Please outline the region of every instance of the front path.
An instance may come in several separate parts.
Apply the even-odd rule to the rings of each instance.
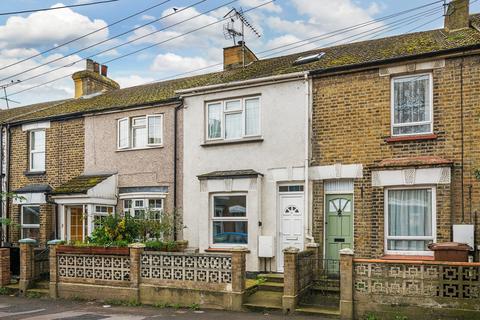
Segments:
[[[283,319],[310,320],[315,319],[322,320],[318,317],[313,318],[309,316],[285,316],[277,312],[270,313],[236,312],[230,312],[207,310],[201,310],[162,308],[158,308],[147,306],[130,307],[120,306],[110,306],[95,302],[76,301],[66,300],[55,300],[32,298],[28,298],[5,296],[0,296],[0,319],[50,320],[54,319],[71,320],[145,320],[149,319],[202,320],[248,320],[252,319],[278,320]]]

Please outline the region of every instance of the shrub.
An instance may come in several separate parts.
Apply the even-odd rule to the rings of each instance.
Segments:
[[[113,214],[105,217],[102,221],[102,225],[96,228],[88,239],[88,243],[106,246],[125,246],[136,241],[139,237],[139,227],[136,221],[128,215],[122,217],[117,214]]]

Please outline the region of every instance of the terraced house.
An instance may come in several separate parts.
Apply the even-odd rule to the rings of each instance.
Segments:
[[[5,123],[8,143],[8,190],[23,194],[25,199],[12,203],[6,213],[23,227],[9,230],[13,243],[21,237],[36,237],[43,245],[48,239],[83,240],[94,229],[96,220],[115,211],[133,214],[146,208],[170,211],[178,208],[181,215],[176,234],[200,252],[227,252],[239,247],[248,249],[247,270],[257,272],[261,270],[284,271],[283,248],[319,247],[322,257],[337,260],[339,248],[354,248],[358,257],[419,256],[425,259],[432,254],[426,249],[430,242],[457,240],[473,245],[473,229],[478,233],[475,213],[479,208],[479,185],[473,174],[480,166],[478,152],[479,125],[478,84],[479,15],[469,15],[468,1],[458,0],[451,4],[442,29],[350,44],[261,60],[243,43],[224,49],[224,71],[122,89],[106,76],[106,70],[87,61],[87,69],[74,76],[76,95],[74,99],[27,107]]]
[[[479,228],[477,216],[480,206],[480,183],[474,176],[480,165],[479,140],[480,134],[479,71],[480,15],[469,15],[468,1],[455,1],[450,5],[443,29],[422,32],[325,49],[324,65],[311,73],[313,88],[313,104],[311,177],[316,180],[313,189],[314,236],[324,250],[324,258],[338,260],[338,249],[353,248],[357,257],[398,259],[403,258],[433,259],[433,252],[427,248],[430,243],[455,241],[469,244],[472,248],[471,255],[478,259],[477,243]],[[349,61],[347,66],[335,65],[335,61]]]

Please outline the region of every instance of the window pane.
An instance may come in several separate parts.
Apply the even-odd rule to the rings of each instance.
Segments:
[[[31,150],[38,151],[44,151],[45,149],[45,131],[43,130],[39,131],[32,131],[31,134],[31,139],[30,144]]]
[[[427,133],[432,131],[431,126],[431,124],[426,124],[426,125],[406,126],[398,127],[394,127],[393,129],[393,133],[397,135],[398,134],[410,134]]]
[[[119,148],[128,148],[129,146],[129,129],[128,120],[126,119],[119,121],[118,126],[119,124],[119,130],[118,132],[119,136],[119,140],[118,144]]]
[[[256,135],[260,134],[260,121],[259,102],[259,98],[255,99],[251,99],[245,100],[245,135]]]
[[[233,114],[226,114],[225,117],[225,138],[228,139],[232,139],[241,138],[242,134],[242,114],[240,113],[237,113]]]
[[[208,105],[208,138],[211,139],[217,138],[221,138],[221,125],[222,109],[221,111],[222,106],[219,102],[218,104],[214,104]]]
[[[39,214],[40,216],[40,207],[38,206],[22,206],[22,224],[25,225],[31,224],[35,225],[40,223]]]
[[[388,219],[389,223],[388,232],[389,236],[433,236],[432,223],[432,191],[429,189],[419,189],[415,190],[388,190]],[[420,248],[425,246],[425,241],[406,240],[400,241],[391,241],[389,244],[393,250],[425,250]],[[410,247],[418,249],[401,249]]]
[[[45,170],[45,152],[36,152],[31,154],[31,169],[34,170]]]
[[[134,118],[133,121],[133,126],[146,126],[146,120],[143,116],[142,118]]]
[[[431,240],[388,240],[388,250],[414,251],[428,251],[428,244],[434,242]]]
[[[163,203],[162,199],[150,199],[149,202],[149,208],[158,208],[156,209],[160,208],[161,210],[162,206],[162,201]]]
[[[131,208],[132,206],[132,200],[124,200],[124,208]]]
[[[29,238],[37,240],[39,239],[39,228],[22,228],[22,239]]]
[[[214,196],[214,217],[246,217],[246,196]]]
[[[162,133],[162,122],[161,124],[162,117],[160,116],[157,116],[153,117],[148,117],[148,143],[151,144],[160,144],[162,143],[161,139]]]
[[[135,200],[134,203],[134,207],[144,207],[144,201],[142,200]]]
[[[407,78],[394,79],[394,118],[393,120],[394,124],[402,124],[426,121],[431,121],[430,106],[430,78],[426,75],[421,76],[415,76]],[[430,130],[430,126],[418,126],[406,130],[415,130],[414,133],[423,132],[427,132]]]
[[[213,243],[218,244],[248,244],[248,229],[246,221],[213,221]]]
[[[241,108],[241,102],[240,100],[236,100],[234,101],[227,101],[225,104],[225,110],[228,111],[240,110]]]
[[[145,147],[147,144],[147,128],[145,127],[141,127],[143,128],[133,128],[133,146],[134,148]]]

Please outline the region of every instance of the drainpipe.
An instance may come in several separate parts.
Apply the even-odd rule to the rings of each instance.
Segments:
[[[2,125],[0,128],[0,196],[1,194],[0,201],[0,208],[1,216],[2,218],[6,218],[5,209],[5,203],[7,199],[3,194],[4,188],[3,188],[5,181],[4,172],[3,167],[4,169],[4,159],[4,146],[5,126]],[[0,240],[2,246],[3,246],[6,239],[5,234],[6,236],[6,226],[2,225],[1,229],[2,233],[2,237]]]
[[[6,161],[5,184],[6,188],[5,192],[9,192],[10,190],[9,175],[9,169],[11,158],[11,129],[9,124],[8,123],[5,130],[6,132],[5,140],[6,142],[5,149],[6,158],[5,156]],[[6,210],[6,217],[9,218],[10,206],[10,201],[8,200],[7,199],[5,208]],[[6,231],[6,237],[8,241],[6,242],[11,242],[11,239],[9,239],[9,227],[7,226],[5,227]]]
[[[174,108],[174,150],[173,155],[174,159],[173,164],[173,206],[175,211],[177,208],[177,165],[178,157],[177,159],[178,141],[177,143],[178,137],[177,131],[178,129],[178,116],[177,114],[179,109],[184,106],[183,101],[180,104]],[[177,240],[177,226],[176,213],[174,210],[173,225],[173,232],[174,240]]]
[[[308,73],[305,73],[304,77],[305,89],[305,137],[304,135],[305,144],[304,149],[305,149],[304,172],[304,199],[305,203],[304,205],[306,213],[306,221],[305,236],[310,242],[314,242],[314,239],[311,233],[311,225],[313,221],[311,216],[310,203],[309,172],[309,168],[310,128],[310,102],[311,98],[310,91],[311,87]]]

